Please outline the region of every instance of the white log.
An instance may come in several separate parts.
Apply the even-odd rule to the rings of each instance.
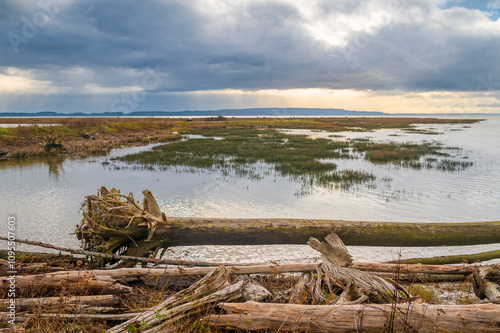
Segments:
[[[332,305],[312,305],[278,304],[248,302],[244,303],[223,303],[219,306],[229,314],[218,315],[211,315],[204,318],[203,323],[208,324],[212,327],[230,327],[245,330],[269,330],[315,332],[381,332],[387,329],[389,317],[394,314],[394,321],[391,327],[395,331],[428,332],[498,332],[500,325],[500,305],[486,304],[456,306],[452,305],[436,305],[405,303],[394,306],[390,304]]]

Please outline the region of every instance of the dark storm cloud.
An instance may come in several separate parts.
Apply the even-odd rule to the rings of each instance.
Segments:
[[[30,71],[33,79],[49,81],[55,86],[77,87],[89,84],[105,87],[116,87],[134,85],[132,73],[139,73],[147,68],[159,68],[163,81],[154,91],[189,91],[193,90],[318,88],[387,90],[396,89],[424,91],[435,90],[472,91],[476,89],[478,75],[492,75],[500,79],[500,23],[488,21],[487,14],[478,10],[453,7],[440,8],[431,1],[400,2],[323,1],[171,1],[149,0],[143,1],[119,0],[97,1],[46,0],[44,4],[57,4],[45,25],[37,28],[37,33],[29,38],[24,38],[22,28],[44,9],[30,1],[0,0],[0,27],[2,34],[0,66]],[[328,36],[348,36],[343,43],[328,43]],[[319,38],[311,27],[319,23],[326,37]],[[12,46],[13,35],[26,39],[17,45],[18,53]],[[71,74],[77,68],[86,70],[86,75]],[[374,28],[364,29],[369,23],[375,23]],[[383,18],[374,17],[379,9]],[[314,14],[308,16],[304,8]]]

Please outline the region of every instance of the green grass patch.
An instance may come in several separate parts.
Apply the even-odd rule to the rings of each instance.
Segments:
[[[4,128],[0,127],[0,135],[11,135],[11,133],[8,128]]]

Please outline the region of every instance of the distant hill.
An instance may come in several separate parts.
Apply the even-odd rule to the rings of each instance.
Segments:
[[[14,112],[0,113],[0,117],[152,117],[163,117],[167,116],[172,117],[187,117],[210,116],[215,116],[219,115],[226,116],[274,116],[278,117],[297,116],[381,116],[389,114],[381,112],[355,111],[340,109],[306,108],[250,108],[246,109],[227,109],[200,111],[189,110],[181,111],[137,111],[128,113],[116,112],[92,113],[62,113],[47,111],[32,113],[20,113]]]
[[[173,111],[138,111],[127,113],[118,112],[86,113],[81,112],[73,113],[62,113],[50,111],[46,111],[31,113],[8,112],[0,113],[0,117],[181,117],[185,118],[194,117],[211,117],[219,115],[224,116],[241,116],[256,117],[261,116],[265,117],[316,116],[404,116],[408,117],[415,116],[492,116],[500,114],[488,113],[406,113],[391,114],[382,112],[370,111],[358,111],[329,108],[246,108],[244,109],[225,109],[201,111],[197,110]]]

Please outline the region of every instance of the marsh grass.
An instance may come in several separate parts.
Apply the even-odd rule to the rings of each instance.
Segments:
[[[432,130],[428,129],[412,128],[406,128],[404,132],[412,134],[416,134],[431,135],[440,135],[444,134],[443,132],[439,132]]]
[[[316,185],[326,187],[337,187],[348,188],[354,184],[362,183],[374,179],[373,175],[361,171],[343,170],[337,170],[337,164],[319,161],[347,157],[341,150],[349,145],[345,142],[326,139],[317,139],[313,140],[305,136],[287,135],[271,129],[239,128],[226,129],[201,130],[196,133],[208,136],[203,139],[191,139],[184,141],[156,147],[149,151],[117,158],[115,160],[147,166],[154,165],[166,167],[173,166],[183,166],[221,171],[226,174],[249,175],[255,177],[255,164],[260,163],[266,163],[275,174],[300,182],[306,186]],[[215,136],[224,138],[216,141]]]
[[[262,179],[263,175],[257,166],[268,169],[264,174],[272,174],[290,179],[301,184],[303,188],[298,192],[301,196],[310,193],[313,187],[317,186],[328,189],[348,189],[357,184],[371,183],[377,178],[371,173],[358,170],[339,170],[333,160],[344,159],[363,158],[374,164],[393,164],[401,167],[418,169],[425,168],[433,168],[443,171],[463,170],[473,164],[469,162],[456,161],[449,159],[450,155],[446,150],[454,150],[458,148],[446,147],[437,142],[408,143],[378,142],[366,138],[346,140],[337,140],[330,138],[312,138],[305,135],[296,135],[265,127],[249,127],[219,126],[188,131],[205,137],[203,138],[192,138],[179,142],[158,146],[149,151],[119,157],[115,160],[149,169],[153,167],[164,169],[183,167],[185,171],[206,170],[217,171],[226,176],[234,175],[255,180]]]
[[[450,157],[449,153],[442,151],[448,149],[456,149],[452,148],[444,147],[441,143],[437,142],[408,143],[388,142],[375,142],[364,139],[356,139],[352,141],[353,148],[358,152],[364,153],[367,160],[375,164],[384,164],[388,163],[399,164],[419,169],[422,165],[409,163],[410,162],[418,162],[422,157],[429,156],[433,156]],[[427,159],[428,162],[432,160]]]

